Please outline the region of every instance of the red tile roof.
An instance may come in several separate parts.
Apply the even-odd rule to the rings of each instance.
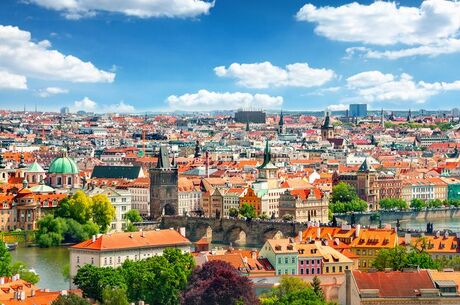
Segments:
[[[100,235],[94,242],[90,239],[82,242],[71,247],[73,249],[94,250],[99,251],[134,248],[161,247],[187,245],[191,244],[189,240],[176,231],[171,229],[166,229],[166,230],[135,232],[123,232]]]
[[[419,289],[435,289],[434,285],[427,270],[420,270],[413,272],[402,272],[398,271],[384,272],[369,272],[353,271],[353,275],[358,288],[359,289],[379,289],[379,297],[416,297]]]

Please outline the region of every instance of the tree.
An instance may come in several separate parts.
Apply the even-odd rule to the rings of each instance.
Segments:
[[[244,217],[251,219],[256,218],[256,211],[255,207],[247,203],[243,203],[239,210],[239,214],[243,216]]]
[[[106,195],[103,194],[99,194],[92,197],[92,204],[91,208],[93,221],[99,226],[100,232],[105,233],[115,216],[115,210],[111,203]]]
[[[329,206],[332,212],[335,213],[358,212],[362,212],[367,210],[368,206],[366,202],[357,196],[355,188],[351,185],[344,182],[341,182],[334,186],[332,191],[331,202]]]
[[[194,262],[193,257],[189,254],[183,254],[180,249],[165,249],[162,256],[155,256],[139,261],[125,261],[122,266],[122,272],[127,285],[128,300],[132,302],[143,300],[147,303],[152,305],[169,304],[171,305],[179,303],[180,292],[185,289],[194,266]]]
[[[399,270],[401,271],[405,268],[416,268],[416,267],[424,269],[437,269],[441,266],[432,259],[430,255],[426,253],[424,249],[420,249],[414,248],[410,249],[400,246],[390,249],[384,249],[380,250],[377,256],[372,263],[373,267],[381,271],[387,268],[390,268],[395,271]]]
[[[139,211],[136,209],[132,209],[125,213],[124,215],[125,219],[132,223],[141,222],[142,222],[143,219],[142,218],[140,215]]]
[[[426,202],[421,199],[415,198],[411,200],[410,207],[416,210],[420,210],[426,207]]]
[[[399,210],[405,209],[408,207],[406,201],[402,199],[392,198],[385,198],[381,200],[379,204],[381,209],[387,210],[394,209],[401,209]]]
[[[238,209],[234,208],[230,208],[229,211],[229,215],[230,217],[234,217],[234,218],[238,217],[239,213]]]
[[[78,190],[75,194],[62,200],[56,212],[57,217],[67,218],[71,218],[80,223],[83,224],[89,221],[91,217],[91,208],[92,202],[91,198],[82,191]]]
[[[294,218],[294,216],[290,214],[287,214],[283,215],[282,219],[286,221],[292,221]]]
[[[442,201],[438,199],[436,199],[428,201],[427,206],[427,207],[432,208],[438,208],[443,206],[443,202]]]
[[[311,286],[315,294],[322,300],[324,300],[324,293],[320,285],[321,283],[319,277],[315,275],[312,282]]]
[[[11,273],[14,274],[19,274],[21,279],[33,284],[37,284],[39,282],[40,278],[38,274],[32,271],[28,270],[28,267],[26,263],[19,261],[15,261],[11,266]]]
[[[10,266],[12,258],[6,245],[4,242],[0,241],[0,276],[5,277],[11,276],[12,274],[11,266]]]
[[[212,305],[257,304],[259,303],[253,290],[252,283],[247,277],[239,275],[238,271],[225,261],[209,261],[194,270],[190,278],[188,287],[183,291],[181,299],[181,304],[194,305]]]
[[[102,300],[103,300],[102,304],[105,305],[129,305],[129,304],[125,290],[118,288],[114,288],[106,287],[103,291]]]
[[[66,221],[62,218],[55,218],[50,214],[44,217],[38,221],[38,229],[35,236],[38,244],[41,247],[59,246],[64,239],[63,235],[67,230],[67,226]]]
[[[321,305],[332,304],[325,301],[322,297],[315,293],[314,289],[300,278],[294,277],[285,277],[287,276],[281,278],[280,285],[274,288],[268,293],[262,296],[261,297],[261,305],[289,305],[293,304],[298,305]]]
[[[102,302],[102,293],[105,288],[120,288],[126,290],[127,286],[125,282],[125,279],[122,275],[121,270],[110,267],[96,267],[90,264],[86,264],[78,270],[76,275],[73,280],[76,285],[83,291],[83,296],[91,298]]]
[[[57,297],[57,299],[52,302],[51,305],[92,305],[88,301],[81,297],[76,295],[76,294],[71,293],[67,295],[62,295],[62,294]]]
[[[340,182],[332,188],[331,203],[338,203],[336,202],[348,203],[352,201],[353,199],[357,198],[357,196],[355,188],[351,185],[347,183],[343,182]]]
[[[89,221],[85,224],[81,224],[73,219],[66,219],[67,229],[64,233],[64,240],[68,242],[78,242],[90,239],[90,237],[99,233],[99,229],[98,225],[91,221]]]
[[[442,257],[435,260],[439,267],[439,269],[447,268],[451,268],[455,270],[456,271],[460,271],[460,256],[456,255],[455,255],[451,258],[449,258],[445,256],[440,256]]]

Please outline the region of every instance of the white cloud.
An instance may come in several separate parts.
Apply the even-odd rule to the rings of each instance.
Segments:
[[[340,111],[347,110],[349,106],[345,104],[341,104],[343,103],[339,104],[332,104],[327,107],[327,110],[332,111]]]
[[[3,70],[0,70],[0,90],[3,89],[27,89],[27,82],[26,77],[8,72]]]
[[[30,32],[21,30],[17,27],[0,25],[0,68],[9,72],[27,77],[49,80],[57,80],[75,82],[88,82],[92,83],[101,82],[114,82],[115,74],[98,69],[90,62],[86,62],[72,55],[65,55],[56,50],[50,49],[51,45],[49,41],[45,40],[37,43],[32,40]]]
[[[180,96],[172,95],[167,98],[167,102],[172,109],[185,110],[232,110],[240,108],[260,108],[264,109],[275,108],[279,108],[283,103],[283,98],[280,96],[272,96],[265,94],[253,94],[237,92],[232,93],[228,92],[222,93],[216,92],[212,92],[205,90],[200,90],[196,93],[188,93]]]
[[[163,17],[181,17],[179,18],[194,17],[209,13],[209,11],[214,5],[214,1],[200,0],[109,0],[62,0],[58,1],[54,0],[28,0],[31,2],[49,9],[62,11],[65,17],[69,19],[78,19],[84,17],[89,17],[94,16],[97,12],[101,11],[113,13],[118,13],[130,16],[142,18]]]
[[[68,90],[66,89],[61,88],[57,87],[49,87],[39,90],[38,94],[39,96],[45,98],[54,95],[60,94],[64,94],[68,93]]]
[[[85,96],[82,100],[75,101],[73,107],[72,105],[71,110],[75,112],[80,110],[88,112],[107,113],[131,113],[135,112],[135,107],[122,101],[118,103],[107,105],[100,105],[96,102]]]
[[[113,113],[131,113],[135,112],[135,107],[126,103],[122,101],[120,103],[114,104],[109,105],[105,107],[102,108],[106,110],[102,112]]]
[[[331,80],[335,75],[334,71],[327,69],[318,69],[312,68],[306,63],[296,63],[288,65],[284,68],[272,65],[270,62],[263,62],[261,63],[244,64],[234,63],[227,68],[223,66],[216,67],[214,70],[217,76],[222,77],[228,77],[236,79],[238,84],[246,87],[255,88],[263,88],[284,86],[301,87],[311,87],[320,86]]]
[[[444,91],[456,90],[460,90],[460,81],[456,81],[451,83],[440,82],[432,83],[427,83],[423,81],[415,82],[410,74],[403,73],[399,76],[395,76],[391,74],[384,74],[379,71],[366,71],[347,78],[347,87],[358,95],[358,98],[367,102],[382,101],[403,101],[420,103],[424,103],[428,98],[439,94]]]
[[[460,51],[460,43],[457,39],[460,29],[460,2],[445,0],[424,0],[419,7],[401,6],[394,2],[375,1],[369,5],[360,4],[355,2],[337,7],[316,7],[311,4],[307,4],[299,10],[296,16],[299,21],[316,23],[315,32],[332,40],[351,42],[357,42],[374,45],[385,46],[403,44],[411,47],[398,50],[378,51],[365,48],[349,48],[349,53],[354,51],[365,52],[365,57],[372,58],[382,58],[395,59],[408,56],[423,55],[436,56]]]
[[[84,97],[82,100],[76,101],[75,100],[74,104],[72,108],[73,111],[83,111],[92,112],[96,110],[97,108],[97,103],[89,98],[88,97]]]

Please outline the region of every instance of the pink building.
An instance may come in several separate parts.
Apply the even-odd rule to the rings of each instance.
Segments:
[[[298,275],[317,275],[322,274],[322,264],[323,258],[320,252],[319,252],[315,243],[310,244],[297,244],[298,256]]]

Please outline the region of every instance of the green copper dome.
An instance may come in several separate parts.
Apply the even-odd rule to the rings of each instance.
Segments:
[[[54,159],[51,164],[48,171],[49,173],[66,174],[78,174],[79,172],[78,167],[74,160],[68,157],[60,157]]]

